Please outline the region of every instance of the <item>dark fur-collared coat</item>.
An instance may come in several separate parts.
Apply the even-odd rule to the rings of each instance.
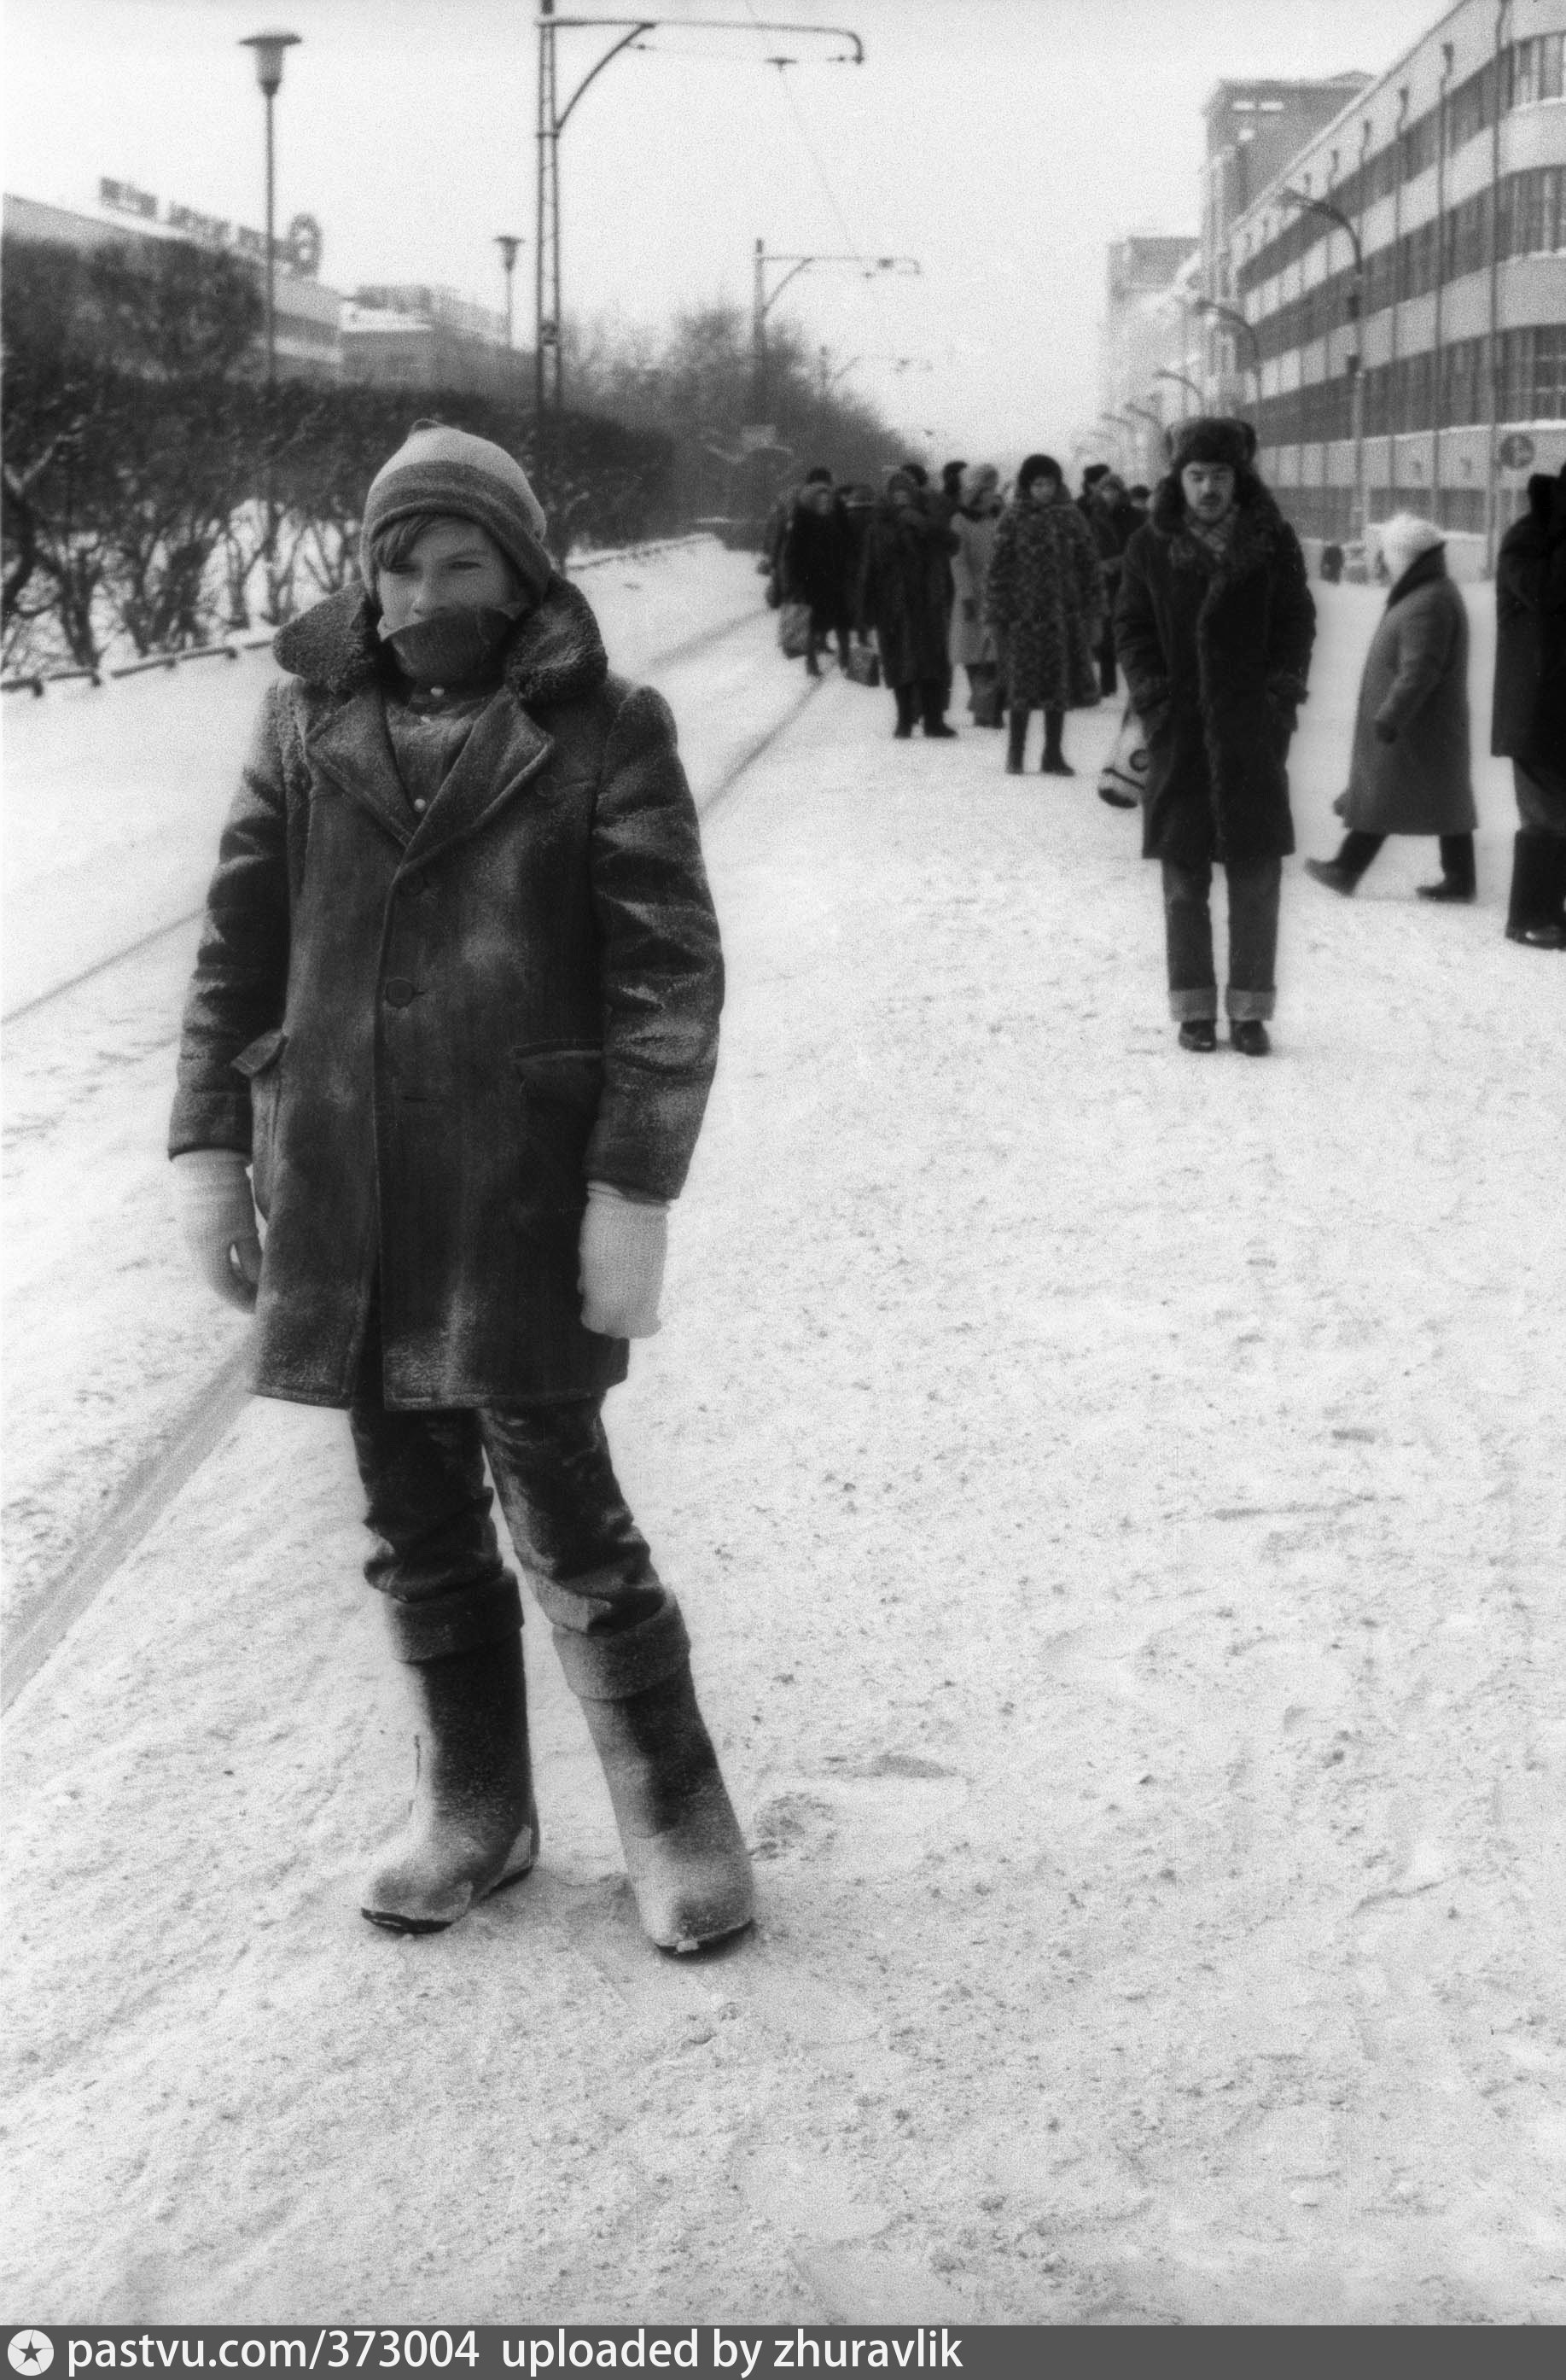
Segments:
[[[1068,709],[1096,706],[1100,692],[1095,649],[1106,610],[1096,540],[1081,512],[1062,486],[1051,503],[1040,505],[1028,493],[1008,505],[999,524],[986,583],[984,615],[996,637],[1009,704],[1015,709]]]
[[[1346,829],[1381,834],[1446,835],[1472,832],[1477,824],[1472,780],[1468,684],[1469,621],[1461,592],[1446,575],[1443,549],[1437,547],[1416,558],[1392,586],[1364,663],[1353,741],[1350,780],[1341,812]],[[1382,741],[1378,729],[1392,729],[1393,741]]]
[[[1492,718],[1492,752],[1566,772],[1566,481],[1537,473],[1528,482],[1529,512],[1508,529],[1500,543],[1496,569],[1497,650]]]
[[[1295,848],[1285,762],[1298,707],[1305,698],[1316,616],[1298,540],[1258,480],[1249,471],[1240,474],[1232,536],[1221,558],[1189,529],[1180,480],[1171,475],[1159,484],[1149,519],[1127,544],[1114,617],[1115,645],[1135,708],[1147,731],[1148,777],[1144,813],[1144,854],[1186,867],[1287,855]]]
[[[255,1326],[254,1388],[268,1396],[338,1406],[349,1402],[373,1289],[380,1282],[386,1402],[400,1407],[474,1406],[592,1394],[625,1377],[627,1347],[581,1326],[577,1247],[589,1176],[663,1198],[683,1186],[715,1065],[722,963],[692,802],[663,698],[612,675],[589,606],[558,578],[510,638],[501,684],[423,815],[416,815],[398,775],[385,720],[385,659],[372,606],[354,590],[330,599],[279,633],[274,650],[289,676],[269,691],[222,843],[184,1024],[170,1151],[219,1146],[250,1152],[256,1200],[268,1223]]]
[[[802,501],[795,504],[783,542],[781,553],[781,584],[784,601],[805,603],[810,611],[812,625],[818,633],[845,630],[852,625],[856,593],[855,550],[843,505],[835,498],[830,510],[820,514]]]

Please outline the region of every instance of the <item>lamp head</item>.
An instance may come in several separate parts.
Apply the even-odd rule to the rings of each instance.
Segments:
[[[298,44],[302,37],[285,31],[273,31],[244,38],[238,45],[250,47],[254,53],[258,85],[268,98],[274,96],[280,87],[283,77],[284,55],[287,47]]]

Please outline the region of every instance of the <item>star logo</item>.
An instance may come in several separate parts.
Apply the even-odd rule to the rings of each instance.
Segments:
[[[7,2356],[12,2369],[19,2374],[41,2375],[48,2372],[55,2359],[55,2351],[49,2338],[38,2328],[27,2327],[13,2334],[8,2342]]]

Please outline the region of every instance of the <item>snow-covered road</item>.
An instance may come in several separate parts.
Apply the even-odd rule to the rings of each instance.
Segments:
[[[1165,1014],[1155,872],[1135,859],[1135,822],[1094,800],[1089,771],[1113,727],[1109,711],[1073,720],[1074,784],[1000,774],[999,737],[893,744],[885,698],[831,681],[711,813],[706,837],[733,991],[711,1111],[678,1210],[665,1325],[611,1402],[616,1457],[691,1621],[705,1702],[759,1864],[757,1935],[697,1966],[646,1950],[635,1928],[600,1782],[540,1626],[528,1631],[545,1851],[540,1872],[449,1935],[377,1936],[354,1914],[362,1850],[401,1806],[407,1727],[358,1583],[357,1494],[337,1415],[253,1403],[22,1693],[7,1727],[11,1812],[6,2272],[30,2319],[1381,2321],[1566,2320],[1566,2025],[1560,2003],[1566,1403],[1560,1219],[1566,970],[1500,937],[1511,820],[1504,774],[1481,770],[1480,904],[1432,913],[1410,896],[1432,855],[1392,845],[1354,903],[1286,882],[1277,1054],[1259,1064],[1176,1050]],[[63,1349],[30,1319],[12,1430],[32,1364],[103,1358],[87,1313],[147,1269],[156,1307],[187,1294],[141,1165],[163,1123],[166,1049],[103,1065],[73,1168],[52,1157],[47,1067],[24,1073],[24,1138],[14,1156],[25,1313],[55,1300]],[[1302,849],[1330,849],[1348,718],[1378,598],[1329,589],[1307,730],[1295,748]],[[749,733],[797,696],[761,624],[674,691],[686,743]],[[136,1378],[95,1374],[104,1444],[126,1427]],[[93,1426],[91,1410],[55,1410],[64,1464]],[[1488,680],[1484,590],[1474,591],[1476,702]]]

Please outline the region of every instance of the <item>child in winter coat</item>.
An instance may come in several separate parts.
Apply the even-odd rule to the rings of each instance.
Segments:
[[[270,691],[223,839],[185,1019],[170,1143],[183,1232],[217,1293],[256,1311],[253,1387],[261,1394],[347,1409],[373,1545],[367,1567],[418,1706],[420,1756],[409,1823],[383,1850],[360,1896],[367,1918],[405,1933],[438,1930],[531,1866],[538,1853],[516,1582],[500,1560],[485,1464],[602,1762],[643,1925],[656,1943],[686,1950],[741,1928],[752,1915],[750,1865],[693,1692],[685,1625],[615,1482],[601,1415],[604,1391],[626,1374],[628,1340],[656,1330],[668,1205],[684,1184],[715,1064],[722,965],[691,799],[662,698],[612,675],[589,606],[552,567],[542,511],[516,460],[487,440],[422,423],[373,480],[364,510],[361,587],[328,599],[278,634],[284,681]]]

